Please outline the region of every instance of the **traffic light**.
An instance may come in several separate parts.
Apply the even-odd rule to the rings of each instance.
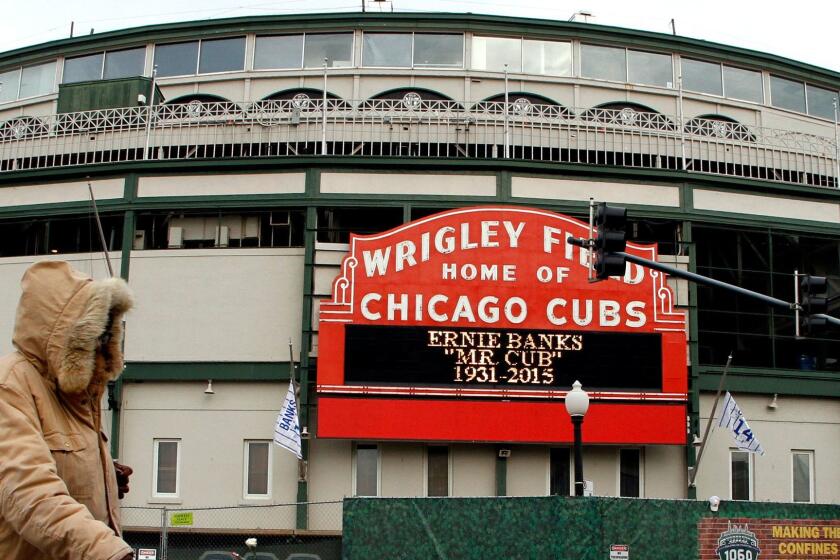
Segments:
[[[617,252],[625,252],[626,246],[627,210],[621,207],[609,206],[605,203],[599,203],[596,210],[595,222],[597,229],[597,236],[595,240],[594,266],[596,279],[604,280],[611,276],[623,276],[625,272],[626,262],[624,257],[613,254]]]
[[[800,279],[800,288],[802,313],[801,324],[802,329],[807,333],[813,333],[826,327],[827,323],[826,319],[822,317],[815,317],[816,314],[825,314],[828,308],[827,287],[827,282],[826,277],[806,275]]]

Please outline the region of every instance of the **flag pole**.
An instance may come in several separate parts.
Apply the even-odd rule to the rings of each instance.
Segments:
[[[293,347],[292,340],[293,339],[289,338],[290,367],[290,383],[292,383],[295,394],[299,399],[299,393],[298,395],[299,388],[296,382],[295,366],[293,356]]]
[[[733,357],[731,350],[721,376],[715,399],[712,408],[709,420],[706,427],[702,441],[694,467],[689,469],[690,471],[689,487],[694,487],[697,473],[710,432],[712,426],[715,420],[716,410],[724,385],[727,373]]]
[[[88,180],[87,184],[94,214],[97,226],[101,244],[110,276],[114,278],[114,273],[107,246],[97,206],[92,187],[91,182]]]

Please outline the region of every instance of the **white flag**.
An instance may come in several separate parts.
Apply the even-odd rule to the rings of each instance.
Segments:
[[[755,436],[741,410],[731,395],[727,390],[724,401],[719,423],[719,426],[728,428],[732,434],[738,448],[745,451],[764,455],[764,450],[758,440]]]
[[[300,430],[294,385],[291,381],[282,407],[280,413],[277,418],[274,431],[274,443],[290,451],[300,459],[302,459]]]

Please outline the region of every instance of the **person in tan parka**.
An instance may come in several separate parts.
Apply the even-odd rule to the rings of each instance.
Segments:
[[[0,560],[120,560],[133,558],[133,550],[121,539],[117,481],[106,438],[101,431],[101,401],[106,383],[123,372],[121,317],[133,306],[132,294],[123,279],[91,280],[63,262],[40,262],[27,269],[22,281],[23,292],[18,306],[13,337],[14,352],[0,359]]]

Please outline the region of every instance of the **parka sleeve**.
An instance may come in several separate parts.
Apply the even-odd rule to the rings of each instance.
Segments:
[[[25,540],[51,558],[58,560],[119,560],[132,553],[132,549],[105,524],[93,518],[88,509],[70,496],[63,480],[58,476],[53,458],[42,434],[33,398],[6,384],[0,383],[0,518],[7,523]]]

